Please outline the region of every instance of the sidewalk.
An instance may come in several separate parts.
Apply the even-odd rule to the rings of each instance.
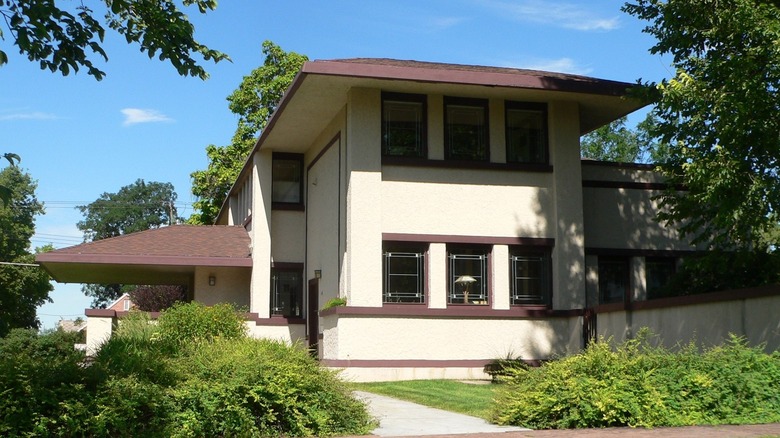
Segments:
[[[386,437],[426,437],[435,436],[439,438],[564,438],[576,437],[671,438],[704,437],[711,438],[780,437],[780,423],[738,426],[694,426],[688,427],[647,429],[627,428],[553,430],[541,430],[537,431],[516,427],[496,426],[478,418],[427,407],[392,398],[360,391],[355,394],[367,402],[369,410],[380,422],[380,426],[371,433],[375,436]]]

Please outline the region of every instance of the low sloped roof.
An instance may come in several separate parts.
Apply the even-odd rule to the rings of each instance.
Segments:
[[[227,267],[252,267],[250,239],[246,230],[239,226],[208,226],[174,225],[87,243],[39,254],[35,259],[59,282],[94,283],[162,284],[186,284],[196,266]]]

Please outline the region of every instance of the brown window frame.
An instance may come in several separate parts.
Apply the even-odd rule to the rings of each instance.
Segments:
[[[546,247],[542,248],[538,247],[509,246],[510,304],[512,306],[543,306],[550,308],[552,304],[552,257],[551,259],[552,248]],[[518,290],[518,280],[524,279],[534,279],[534,277],[524,276],[519,271],[516,263],[522,261],[518,259],[523,257],[528,258],[536,258],[541,265],[538,274],[539,290],[539,294],[520,294]]]
[[[491,279],[492,245],[476,244],[458,244],[447,244],[447,305],[453,305],[490,306],[492,303]],[[459,260],[479,260],[481,265],[479,273],[469,272],[467,273],[455,272],[455,263]],[[459,278],[464,275],[468,275],[474,277],[479,277],[479,292],[475,295],[479,299],[472,300],[469,296],[475,294],[474,285],[463,286],[456,284],[456,277]],[[459,295],[455,289],[464,287],[464,296],[459,299],[464,302],[457,302]],[[463,254],[463,252],[471,252],[479,254]],[[483,257],[478,259],[471,257]],[[466,295],[465,291],[468,291],[468,295]]]
[[[506,162],[508,163],[541,165],[549,164],[549,144],[548,121],[548,112],[546,103],[523,102],[515,101],[505,101],[504,109],[505,113],[505,130]],[[515,110],[541,113],[541,125],[542,145],[543,151],[539,160],[527,160],[513,159],[511,152],[511,147],[510,142],[511,134],[509,124],[510,117],[510,112]]]
[[[629,257],[617,256],[598,256],[598,264],[599,304],[622,303],[627,303],[629,299],[631,287],[631,266]],[[609,264],[614,265],[620,264],[625,268],[625,272],[623,276],[625,283],[624,287],[619,296],[616,294],[608,296],[605,296],[606,289],[604,286],[605,279],[601,268]]]
[[[445,159],[448,160],[468,162],[490,162],[490,142],[489,133],[490,129],[489,124],[489,99],[455,97],[445,96],[443,104],[444,114],[444,137]],[[476,158],[470,158],[454,154],[452,141],[449,110],[449,106],[455,106],[479,108],[483,110],[482,125],[482,135],[483,139],[481,147],[485,150],[482,155]]]
[[[271,316],[278,316],[302,318],[304,313],[304,267],[303,263],[273,263],[271,269],[270,304]],[[290,310],[290,314],[284,314],[283,309],[276,300],[278,295],[277,288],[278,283],[276,283],[277,277],[281,273],[292,273],[297,274],[299,279],[298,292],[295,296],[291,297]],[[294,311],[297,307],[297,312]]]
[[[401,159],[426,159],[428,155],[427,134],[428,125],[427,114],[427,95],[391,92],[382,92],[382,113],[381,118],[382,152],[383,157],[391,157]],[[421,104],[421,109],[419,125],[419,130],[416,134],[420,143],[420,150],[415,154],[396,154],[390,153],[390,146],[388,143],[387,102],[411,103]]]
[[[383,304],[390,304],[413,305],[424,305],[427,301],[428,250],[429,245],[425,243],[413,242],[383,241],[383,290]],[[415,258],[418,274],[416,282],[416,301],[409,291],[397,292],[392,292],[387,289],[390,282],[390,277],[405,274],[394,274],[389,271],[389,258],[394,256],[404,258]]]
[[[304,158],[303,154],[290,153],[274,152],[272,158],[272,209],[279,210],[304,210],[303,194],[304,178]],[[279,201],[274,199],[274,186],[277,181],[274,170],[274,163],[277,161],[294,161],[298,163],[298,167],[300,171],[299,178],[298,197],[299,201],[295,202]]]

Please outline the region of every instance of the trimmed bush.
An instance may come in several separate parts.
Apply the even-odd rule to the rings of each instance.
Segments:
[[[158,320],[158,341],[174,347],[187,342],[208,341],[221,337],[232,339],[238,339],[246,336],[246,327],[243,319],[232,305],[226,303],[208,306],[195,302],[179,303],[162,312]]]
[[[581,354],[548,363],[539,368],[513,371],[507,385],[499,392],[494,418],[499,423],[542,429],[636,426],[645,427],[678,426],[710,424],[741,424],[775,422],[780,421],[780,354],[767,355],[759,348],[748,347],[743,339],[733,336],[725,345],[708,349],[700,353],[695,345],[689,345],[676,352],[650,346],[644,339],[632,340],[617,346],[603,340],[592,344]]]

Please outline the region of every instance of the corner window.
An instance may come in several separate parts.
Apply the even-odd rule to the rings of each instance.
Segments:
[[[649,257],[645,259],[645,268],[647,299],[661,298],[669,294],[664,294],[664,288],[669,282],[676,271],[676,259],[672,257]]]
[[[385,243],[383,254],[383,303],[425,303],[425,255],[426,249],[421,246]]]
[[[401,157],[427,158],[427,137],[426,130],[427,122],[426,95],[390,93],[382,93],[382,149],[383,155]]]
[[[299,154],[286,154],[278,153],[273,155],[272,174],[272,199],[273,207],[278,208],[288,206],[302,206],[302,198],[303,194],[302,185],[303,157]]]
[[[518,248],[512,248],[510,256],[511,294],[510,301],[511,305],[551,305],[551,293],[550,258],[549,251],[531,251]]]
[[[484,99],[474,99],[445,97],[444,102],[445,109],[444,113],[445,133],[445,153],[447,159],[473,161],[489,161],[488,120],[488,101]]]
[[[509,101],[505,104],[507,163],[524,163],[543,164],[548,162],[547,145],[547,111],[546,104],[513,102]]]
[[[303,285],[303,271],[302,267],[279,268],[273,267],[271,274],[271,314],[289,317],[302,317],[303,299],[302,291]]]
[[[622,257],[599,257],[598,262],[599,304],[624,302],[625,299],[629,292],[630,275],[628,258]]]
[[[469,247],[456,247],[448,248],[449,276],[449,289],[448,304],[469,304],[488,305],[488,266],[489,248],[480,246]]]

